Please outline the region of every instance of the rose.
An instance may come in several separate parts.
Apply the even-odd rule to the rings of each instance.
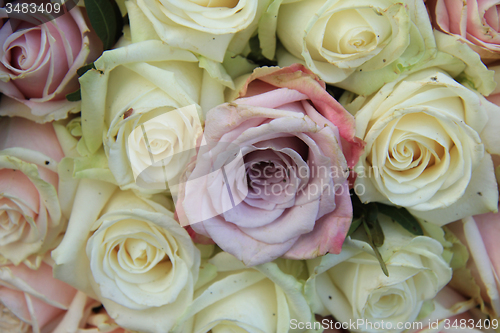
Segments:
[[[31,326],[20,319],[13,314],[10,310],[0,303],[0,328],[4,332],[29,333],[31,330]]]
[[[495,88],[487,98],[487,100],[493,103],[498,106],[500,106],[500,85],[497,84],[496,88]],[[497,183],[500,183],[500,155],[496,154],[498,155],[492,155],[492,159],[494,164],[495,172],[497,180]],[[497,66],[492,66],[487,69],[494,71],[494,81],[496,82],[500,82],[500,65],[495,65]]]
[[[487,100],[493,103],[498,106],[500,106],[500,87],[499,83],[496,87],[487,98]],[[492,155],[492,157],[495,169],[495,173],[497,178],[497,182],[500,183],[500,155]],[[494,81],[498,83],[499,82],[500,82],[500,65],[495,65],[497,66],[492,66],[487,69],[494,71]]]
[[[452,270],[442,256],[444,247],[437,241],[427,236],[414,236],[384,215],[379,214],[378,218],[385,237],[384,246],[378,248],[387,268],[389,275],[385,276],[376,257],[368,242],[356,239],[347,240],[339,255],[328,254],[321,258],[307,261],[310,276],[305,286],[305,295],[311,303],[314,312],[323,316],[332,315],[340,322],[356,322],[361,319],[366,324],[360,325],[353,331],[374,332],[400,332],[404,329],[397,329],[397,323],[411,322],[416,319],[425,301],[433,299],[439,290],[443,288],[451,278]],[[353,236],[362,237],[356,232]]]
[[[80,67],[95,60],[102,51],[102,44],[95,33],[91,31],[87,22],[85,10],[77,6],[69,12],[43,24],[36,25],[37,18],[25,14],[13,17],[0,28],[0,43],[2,47],[0,53],[0,90],[3,94],[0,104],[0,115],[19,116],[40,122],[45,122],[65,118],[69,112],[80,112],[79,103],[70,102],[66,100],[65,95],[78,89],[77,75],[76,70]],[[7,18],[7,12],[5,8],[0,8],[0,18]]]
[[[64,156],[51,124],[42,125],[20,118],[2,118],[0,122],[0,223],[2,227],[0,233],[0,256],[16,265],[25,260],[34,260],[55,246],[54,242],[64,229],[67,221],[62,216],[61,208],[58,198],[58,183],[57,164]]]
[[[366,99],[360,98],[347,108],[355,113],[357,135],[367,142],[365,151],[355,169],[358,174],[356,185],[365,187],[366,191],[358,194],[363,202],[377,201],[405,207],[413,214],[435,224],[442,225],[466,216],[496,210],[498,195],[490,154],[498,154],[500,145],[496,129],[500,121],[500,110],[477,93],[464,87],[439,70],[429,69],[399,79],[385,86],[377,93]]]
[[[175,1],[171,0],[154,1],[148,0],[131,0],[125,2],[129,14],[132,37],[137,40],[144,40],[156,35],[162,40],[171,46],[186,49],[218,62],[222,62],[228,47],[236,54],[241,53],[255,30],[260,16],[267,6],[267,0],[222,0],[218,1],[192,0]]]
[[[210,278],[196,290],[196,297],[179,322],[192,322],[192,333],[221,332],[304,332],[304,328],[298,329],[293,327],[290,323],[307,323],[315,320],[302,292],[303,284],[297,281],[307,270],[302,262],[293,262],[282,260],[248,268],[234,257],[226,252],[220,252],[207,262],[205,268]],[[172,332],[179,332],[175,328]]]
[[[302,62],[323,80],[354,92],[366,95],[370,94],[385,83],[393,81],[402,72],[414,67],[419,63],[430,59],[437,50],[425,6],[422,1],[408,0],[403,1],[383,0],[354,3],[348,0],[325,0],[312,2],[302,1],[283,2],[277,11],[277,34],[286,51],[277,52],[279,66],[288,65],[297,62]],[[276,20],[273,16],[268,16],[271,22]],[[264,21],[261,25],[273,25]],[[264,27],[260,27],[262,31],[266,31]]]
[[[479,0],[470,0],[462,2],[450,3],[443,0],[427,0],[426,2],[432,21],[434,27],[448,34],[458,37],[461,41],[466,43],[475,51],[480,55],[482,60],[486,62],[490,62],[496,59],[500,59],[500,39],[498,23],[499,16],[498,11],[498,3],[494,1],[490,2]]]
[[[68,310],[62,319],[52,333],[66,333],[70,332],[85,333],[126,333],[130,332],[118,327],[103,308],[97,311],[95,310],[100,308],[100,303],[90,298],[82,292],[78,292],[71,303]]]
[[[34,333],[38,333],[43,329],[47,332],[53,323],[57,321],[59,316],[63,315],[70,304],[77,291],[63,282],[52,277],[52,268],[48,261],[39,263],[39,267],[32,269],[28,268],[24,263],[17,266],[11,265],[5,265],[0,267],[0,306],[3,306],[3,312],[9,320],[1,320],[0,327],[11,324],[14,327],[18,327],[19,331],[10,331],[13,332],[23,332],[22,329],[30,332],[31,325]]]
[[[479,333],[485,324],[491,327],[495,327],[490,320],[489,324],[483,320],[487,318],[478,314],[475,308],[476,304],[473,299],[467,300],[461,295],[448,286],[446,286],[437,294],[433,301],[434,305],[434,309],[431,314],[412,324],[413,329],[409,332],[427,332],[452,333],[457,331],[457,329],[463,330],[467,329],[467,332],[474,333]]]
[[[201,255],[192,242],[188,234],[173,218],[173,214],[157,202],[138,197],[129,191],[124,192],[109,183],[85,179],[80,182],[75,198],[72,213],[65,236],[58,248],[51,253],[57,265],[54,273],[55,277],[64,281],[84,292],[91,297],[102,302],[109,315],[122,327],[143,332],[168,332],[192,300],[194,285],[197,281]],[[164,201],[164,196],[152,198]]]
[[[498,85],[498,82],[500,82],[500,65],[496,65],[494,66],[488,67],[488,69],[493,71],[494,73],[494,79],[496,83],[497,81],[497,85],[495,88],[487,98],[489,101],[499,106],[500,102],[500,85]]]
[[[12,332],[27,333],[31,331],[31,326],[22,321],[14,315],[6,308],[0,304],[0,327],[3,331],[8,332]]]
[[[324,89],[324,84],[301,65],[284,68],[259,68],[248,78],[239,94],[240,98],[212,109],[207,115],[205,134],[206,145],[201,147],[196,160],[181,187],[177,209],[182,225],[190,224],[195,232],[211,238],[224,250],[234,255],[248,265],[254,265],[270,261],[281,256],[294,259],[311,258],[329,252],[339,253],[351,219],[352,212],[347,179],[347,171],[357,160],[362,144],[354,139],[352,117]]]
[[[492,66],[488,67],[488,69],[494,72],[494,80],[497,84],[495,88],[486,98],[491,102],[497,105],[500,105],[500,85],[497,83],[500,82],[500,65],[494,65],[496,66]]]
[[[465,218],[460,221],[455,222],[447,226],[460,241],[467,246],[470,256],[467,262],[467,268],[471,273],[457,275],[452,282],[452,286],[469,297],[473,297],[481,303],[482,310],[488,313],[494,318],[500,318],[500,282],[498,277],[500,276],[500,259],[498,255],[498,237],[500,233],[499,223],[500,217],[500,213],[488,213]]]
[[[116,182],[123,189],[137,189],[147,192],[157,192],[165,189],[165,181],[175,181],[180,175],[190,157],[195,153],[196,141],[201,136],[203,115],[199,105],[205,110],[223,102],[223,85],[210,77],[209,73],[199,66],[207,66],[208,62],[198,63],[198,58],[190,52],[173,48],[157,40],[153,40],[134,44],[105,52],[95,63],[96,69],[89,71],[80,78],[82,93],[82,126],[83,136],[79,146],[79,152],[83,155],[95,154],[103,143],[107,158],[102,156],[112,173],[111,182]],[[232,80],[226,75],[225,84],[232,86]],[[99,177],[87,173],[86,177]],[[83,164],[89,164],[88,159],[84,159]],[[153,165],[151,157],[158,163]],[[219,67],[214,64],[210,69]],[[142,182],[138,186],[135,181]]]

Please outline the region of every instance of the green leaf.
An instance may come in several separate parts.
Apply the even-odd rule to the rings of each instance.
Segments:
[[[367,224],[368,223],[363,223],[364,228],[368,237],[369,243],[373,250],[377,259],[378,260],[382,270],[387,277],[389,277],[389,273],[386,265],[380,253],[377,248],[374,244],[371,231]]]
[[[123,21],[118,6],[114,0],[85,0],[84,2],[90,22],[96,33],[103,43],[104,50],[111,49],[121,33],[123,25]]]
[[[379,212],[390,217],[392,219],[414,235],[424,235],[423,231],[419,223],[416,218],[412,215],[404,208],[399,208],[383,204],[377,203]]]
[[[73,102],[80,101],[81,99],[81,91],[79,88],[78,90],[72,93],[67,94],[66,97],[67,100]]]
[[[347,234],[347,236],[349,236],[356,231],[363,221],[363,218],[359,218],[357,219],[353,219],[353,221],[351,223],[349,230]]]
[[[370,229],[372,241],[375,246],[380,247],[384,244],[385,238],[384,234],[378,222],[378,220],[376,220],[374,224],[370,225],[369,223],[366,223],[367,227]]]
[[[370,229],[371,237],[375,246],[379,247],[383,245],[385,237],[382,229],[378,221],[378,209],[376,203],[371,203],[367,205],[368,210],[367,217],[365,222],[368,228]]]
[[[367,221],[370,227],[372,225],[377,221],[378,213],[378,208],[376,204],[374,203],[370,203],[366,205],[367,209]]]
[[[77,69],[77,75],[80,77],[84,74],[89,70],[92,69],[96,69],[94,63],[90,63],[90,64],[85,65]]]
[[[374,224],[372,226],[368,226],[372,228],[371,229],[373,242],[375,246],[380,247],[384,244],[385,238],[384,234],[378,220],[375,220]]]

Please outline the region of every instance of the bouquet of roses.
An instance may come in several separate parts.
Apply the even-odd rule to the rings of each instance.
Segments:
[[[69,333],[142,332],[146,333],[425,332],[500,332],[500,223],[498,184],[500,180],[500,36],[500,2],[478,0],[17,0],[0,3],[0,333]]]

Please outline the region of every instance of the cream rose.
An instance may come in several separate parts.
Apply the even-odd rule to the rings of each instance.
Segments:
[[[242,262],[226,252],[221,252],[216,255],[205,264],[205,274],[200,274],[200,281],[203,276],[207,276],[203,285],[199,285],[196,291],[196,297],[180,321],[193,326],[191,333],[220,332],[274,332],[278,333],[291,332],[303,332],[304,330],[290,328],[290,322],[312,322],[314,318],[303,294],[303,284],[297,280],[307,270],[303,262],[287,262],[282,259],[250,268],[246,267]],[[177,326],[172,332],[180,332]],[[290,274],[283,272],[287,267]]]
[[[200,63],[194,54],[184,50],[174,49],[158,40],[152,40],[130,45],[106,52],[95,62],[96,69],[89,71],[80,78],[82,93],[82,141],[79,145],[80,155],[104,154],[99,149],[103,144],[106,157],[101,158],[107,162],[112,173],[111,182],[116,182],[123,189],[137,189],[147,192],[157,192],[165,189],[165,181],[173,181],[179,177],[189,159],[195,152],[196,143],[202,132],[203,116],[202,109],[206,112],[210,108],[223,102],[223,85],[211,77],[201,66],[220,69],[217,64]],[[231,87],[232,80],[227,75],[218,77]]]
[[[131,0],[125,2],[129,15],[132,36],[143,40],[149,38],[152,34],[157,34],[161,40],[172,46],[186,49],[218,62],[222,62],[228,47],[236,54],[241,53],[255,30],[260,17],[269,2],[265,0],[163,0],[159,1],[149,0]]]
[[[191,302],[200,264],[200,254],[188,234],[173,218],[173,214],[155,201],[139,198],[129,191],[121,191],[109,183],[86,180],[82,180],[77,191],[67,232],[59,247],[51,253],[56,263],[55,276],[102,302],[109,315],[121,326],[127,329],[143,332],[165,332],[169,330]]]
[[[307,1],[287,1],[282,4],[277,12],[277,34],[285,49],[277,53],[279,66],[286,66],[296,62],[302,62],[323,80],[360,94],[369,94],[387,82],[394,80],[401,73],[432,57],[437,50],[428,16],[423,2],[414,0],[397,1],[389,0],[364,1],[334,0]],[[363,83],[370,72],[369,86]],[[260,24],[273,25],[265,21]],[[276,19],[269,15],[271,21]],[[260,27],[264,34],[264,27]]]
[[[0,257],[17,265],[26,260],[36,261],[36,257],[42,257],[47,251],[56,246],[55,242],[66,226],[66,220],[62,215],[60,203],[58,199],[58,178],[57,167],[58,163],[64,156],[51,124],[40,125],[22,118],[1,118],[0,123]]]
[[[359,195],[363,202],[376,201],[406,207],[413,214],[435,224],[442,225],[466,216],[497,210],[498,192],[490,154],[499,154],[500,144],[497,130],[500,123],[500,109],[477,93],[464,87],[439,70],[429,69],[402,78],[384,86],[380,91],[366,99],[360,98],[354,101],[348,109],[356,114],[356,135],[366,141],[365,151],[355,169],[358,174],[356,184],[364,187],[365,191]]]
[[[340,322],[356,321],[360,319],[373,325],[360,326],[354,331],[369,332],[400,332],[404,329],[396,330],[397,323],[412,322],[417,318],[424,302],[433,298],[451,279],[452,271],[448,264],[442,257],[443,247],[438,241],[426,236],[414,237],[400,226],[394,223],[387,217],[379,214],[379,220],[385,236],[385,242],[379,249],[390,276],[385,276],[375,255],[369,244],[361,240],[347,240],[340,255],[328,254],[324,257],[306,261],[311,275],[306,283],[305,293],[313,307],[313,311],[323,316],[332,315]]]

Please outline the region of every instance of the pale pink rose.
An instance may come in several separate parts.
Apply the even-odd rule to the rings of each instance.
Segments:
[[[471,272],[475,282],[480,288],[482,301],[483,299],[486,306],[486,310],[494,317],[499,318],[500,316],[500,253],[500,213],[488,213],[471,217],[452,223],[447,226],[460,240],[468,248],[470,256],[466,266]],[[455,287],[468,296],[471,285],[468,281],[464,281]]]
[[[209,237],[223,249],[250,266],[270,261],[281,256],[293,259],[313,258],[328,253],[339,253],[350,224],[352,213],[347,177],[349,168],[357,162],[363,143],[354,137],[354,119],[338,102],[325,91],[323,83],[300,64],[281,69],[277,67],[258,68],[248,79],[239,94],[239,98],[230,103],[221,105],[208,112],[205,127],[206,145],[201,147],[187,179],[181,186],[177,211],[182,225],[190,224],[196,233]]]
[[[101,303],[88,297],[87,295],[79,291],[75,296],[64,316],[52,333],[127,333],[128,331],[118,326],[101,305]]]
[[[19,116],[40,122],[45,122],[65,118],[69,112],[80,112],[79,103],[66,101],[66,94],[76,91],[79,87],[76,70],[80,67],[95,60],[102,52],[102,44],[95,33],[91,31],[86,16],[85,9],[75,6],[69,12],[43,24],[36,25],[31,22],[34,18],[24,13],[20,18],[10,18],[0,29],[0,90],[3,94],[0,103],[0,115]],[[6,19],[8,15],[5,8],[0,8],[0,19]]]
[[[45,262],[41,262],[39,268],[34,270],[29,268],[23,264],[18,266],[8,265],[0,267],[0,302],[14,315],[22,321],[32,326],[33,332],[35,333],[51,331],[52,327],[60,318],[65,313],[77,291],[73,288],[65,283],[54,278],[52,274],[52,267]]]
[[[464,42],[480,55],[483,62],[490,62],[496,59],[500,59],[500,1],[476,0],[427,0],[426,2],[434,27],[448,34],[457,36]]]
[[[485,315],[480,313],[477,309],[474,299],[467,299],[447,285],[438,293],[434,299],[434,309],[430,315],[420,321],[417,321],[412,324],[412,328],[404,332],[411,333],[416,332],[429,333],[433,332],[438,333],[446,333],[465,332],[469,333],[492,332],[494,331],[483,329],[483,326],[479,327],[478,325],[484,325]],[[490,321],[490,327],[492,327]]]
[[[495,72],[494,77],[496,83],[497,81],[497,85],[496,87],[490,95],[486,97],[487,100],[493,103],[498,106],[500,106],[500,65],[496,65],[488,67],[489,70],[493,70]],[[492,155],[492,158],[495,170],[497,180],[500,184],[500,155]],[[498,116],[500,119],[500,115],[497,114],[497,118]]]
[[[38,124],[22,118],[1,118],[0,123],[0,259],[6,259],[16,265],[34,255],[42,256],[46,252],[57,245],[53,243],[63,230],[65,223],[63,219],[57,193],[58,183],[57,164],[64,156],[51,124]]]
[[[26,323],[17,317],[7,308],[0,302],[0,332],[7,333],[31,333],[32,331],[31,325]]]

